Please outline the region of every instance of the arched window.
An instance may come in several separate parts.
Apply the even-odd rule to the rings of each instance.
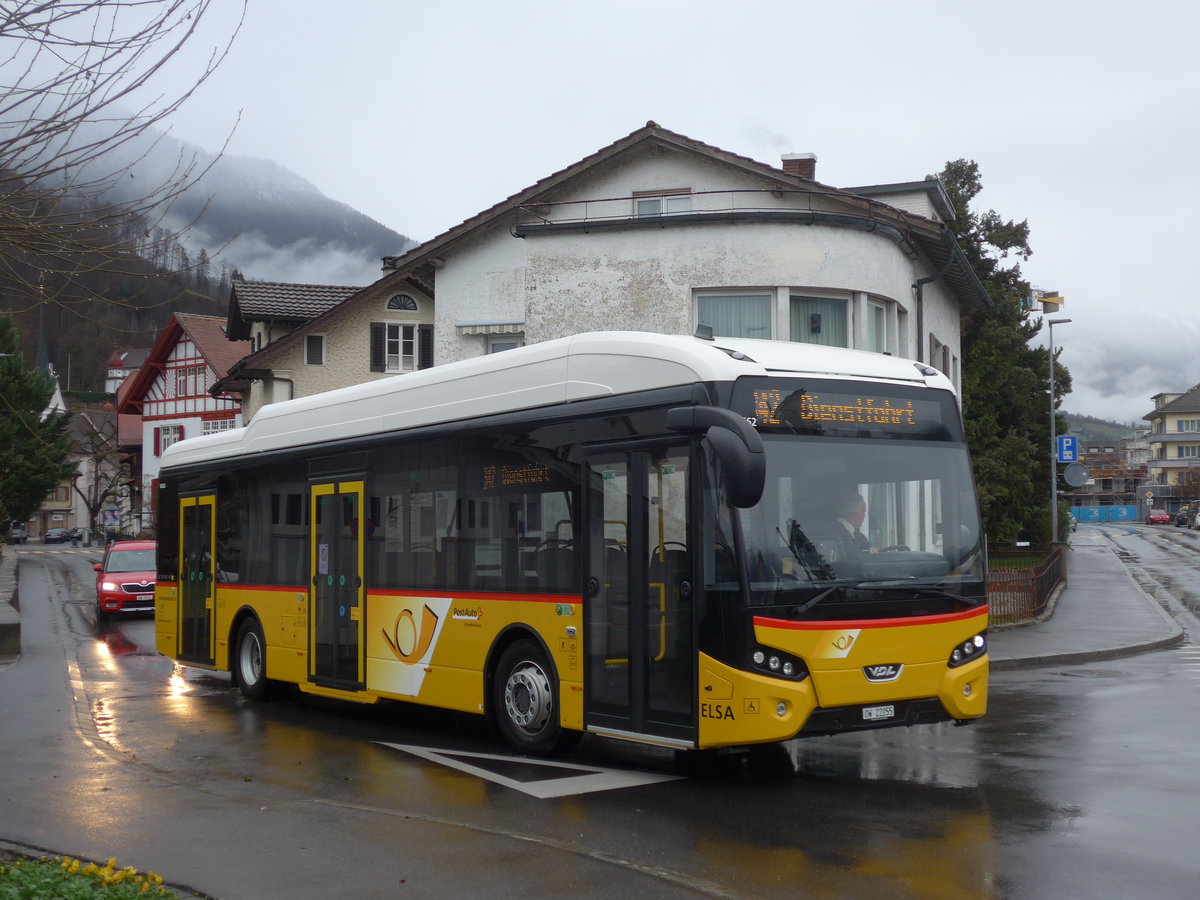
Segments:
[[[416,312],[418,309],[417,303],[412,296],[405,294],[398,294],[393,296],[388,300],[387,307],[388,310],[399,310],[403,311]]]

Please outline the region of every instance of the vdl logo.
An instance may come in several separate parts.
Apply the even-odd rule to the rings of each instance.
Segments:
[[[903,668],[903,664],[884,664],[880,665],[863,666],[863,672],[867,680],[874,683],[884,683],[894,681],[899,677]]]

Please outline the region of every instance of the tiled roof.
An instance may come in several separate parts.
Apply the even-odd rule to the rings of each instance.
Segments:
[[[244,318],[252,319],[269,318],[284,318],[311,319],[325,312],[362,289],[357,286],[323,285],[239,281],[234,283],[232,292]]]
[[[1191,413],[1200,412],[1200,385],[1195,385],[1181,396],[1157,409],[1153,410],[1142,418],[1149,420],[1164,416],[1169,413]]]
[[[224,318],[191,314],[176,313],[175,317],[216,373],[218,378],[223,377],[238,360],[250,353],[252,348],[249,341],[231,341],[227,339],[224,327],[225,322]]]

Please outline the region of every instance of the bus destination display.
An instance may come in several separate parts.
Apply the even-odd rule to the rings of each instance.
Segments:
[[[779,416],[784,397],[779,389],[753,390],[754,414],[759,424],[779,426],[794,422],[820,422],[914,428],[919,426],[913,401],[887,397],[822,393],[793,395],[788,396],[787,421]]]
[[[735,389],[734,407],[762,432],[782,432],[814,435],[901,438],[920,440],[952,440],[959,427],[952,396],[947,392],[902,387],[861,386],[866,390],[853,390],[856,385],[828,380],[742,379]]]

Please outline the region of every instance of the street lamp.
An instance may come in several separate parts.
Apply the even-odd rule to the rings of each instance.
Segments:
[[[1068,318],[1059,318],[1055,319],[1046,319],[1049,337],[1049,401],[1050,423],[1050,509],[1052,545],[1058,543],[1057,474],[1057,446],[1054,377],[1054,350],[1053,327],[1057,324],[1065,324],[1073,321]]]

